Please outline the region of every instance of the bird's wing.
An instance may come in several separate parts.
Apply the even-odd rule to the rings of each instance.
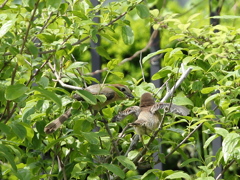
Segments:
[[[114,117],[113,116],[112,122],[114,122],[119,121],[123,119],[127,116],[129,115],[133,115],[138,116],[141,110],[142,109],[138,106],[133,106],[131,107],[130,107],[126,109],[125,110],[120,112],[119,114]]]
[[[191,111],[187,108],[183,106],[172,104],[170,105],[170,103],[156,103],[151,107],[150,111],[153,113],[155,113],[157,110],[162,109],[167,109],[168,112],[169,110],[169,112],[184,116],[187,116],[190,112]],[[170,110],[169,108],[170,107]]]

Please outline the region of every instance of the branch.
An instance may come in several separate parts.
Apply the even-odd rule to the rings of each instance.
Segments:
[[[35,14],[37,10],[38,6],[40,0],[38,0],[35,4],[35,5],[32,15],[30,19],[29,24],[27,28],[27,30],[23,40],[22,46],[20,52],[21,55],[23,52],[24,47],[27,41],[27,40],[31,26],[31,23],[33,23]]]
[[[52,81],[56,81],[59,82],[61,86],[69,89],[78,90],[83,90],[83,88],[81,87],[79,87],[71,85],[65,84],[61,79],[61,75],[58,74],[55,67],[57,66],[55,66],[53,67],[49,61],[48,64],[48,65],[53,73],[55,75],[56,79]]]
[[[142,49],[136,52],[130,57],[124,59],[117,65],[120,66],[127,62],[132,60],[137,57],[144,52],[145,52],[149,49],[153,42],[153,40],[156,36],[158,32],[158,30],[154,30],[149,40],[147,45]],[[108,68],[102,68],[104,69],[93,71],[95,72],[88,73],[85,75],[91,75],[91,76],[96,74],[104,72],[108,70]]]
[[[174,92],[180,85],[190,72],[191,72],[192,68],[191,67],[189,68],[184,72],[183,73],[179,79],[169,92],[167,92],[167,93],[164,97],[160,102],[164,102],[173,95]]]
[[[183,143],[187,141],[190,136],[197,130],[201,127],[204,122],[201,123],[190,133],[174,148],[170,153],[165,156],[165,160],[166,159],[178,149]]]
[[[0,4],[0,9],[1,9],[5,6],[8,1],[9,0],[5,0],[1,6]]]
[[[223,170],[217,177],[216,180],[220,179],[222,175],[227,171],[225,170],[228,170],[231,165],[236,161],[234,160],[232,160]]]

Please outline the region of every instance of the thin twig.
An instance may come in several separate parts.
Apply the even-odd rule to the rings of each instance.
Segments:
[[[112,144],[112,145],[114,149],[118,156],[119,155],[120,155],[119,149],[118,149],[116,141],[114,140],[111,132],[107,122],[108,121],[104,120],[104,124],[107,131],[111,140]]]
[[[26,43],[27,41],[27,40],[31,26],[31,23],[33,23],[35,14],[37,10],[38,6],[40,0],[38,0],[35,4],[35,5],[31,18],[30,18],[26,33],[23,39],[22,48],[21,46],[20,54],[22,54]]]
[[[168,154],[165,156],[165,160],[166,159],[172,154],[184,143],[188,140],[193,133],[201,127],[204,122],[201,123],[197,126],[196,127],[193,131],[188,134],[176,147]]]
[[[1,6],[0,4],[0,9],[1,9],[5,6],[8,1],[9,0],[5,0]]]
[[[48,62],[48,65],[53,73],[55,75],[56,79],[52,81],[56,81],[60,83],[59,84],[63,87],[70,89],[77,90],[83,90],[83,88],[81,87],[70,85],[66,84],[62,81],[60,76],[57,72],[55,66],[54,68],[50,62]]]
[[[123,64],[132,60],[137,57],[142,53],[147,51],[149,49],[152,44],[154,38],[155,38],[158,31],[156,30],[154,30],[146,46],[142,49],[136,52],[130,57],[124,59],[117,65],[119,66],[123,65]],[[104,72],[108,70],[108,68],[102,68],[104,69],[93,71],[95,72],[88,73],[85,75],[92,75],[90,76]]]
[[[166,86],[167,88],[167,84],[170,79],[170,78],[166,80],[163,85],[159,88],[158,87],[158,91],[154,94],[154,98],[160,91],[161,90]]]
[[[192,68],[191,67],[189,68],[184,72],[183,73],[179,79],[169,92],[168,92],[160,102],[164,102],[173,95],[173,94],[175,90],[176,89],[177,89],[180,85],[190,72],[191,72]]]
[[[140,57],[139,61],[140,67],[142,74],[143,82],[146,82],[144,74],[144,72],[142,64],[142,51],[140,54]]]
[[[220,179],[222,175],[227,171],[225,170],[228,170],[231,165],[236,161],[234,160],[233,160],[226,166],[225,167],[222,171],[216,178],[216,180]]]

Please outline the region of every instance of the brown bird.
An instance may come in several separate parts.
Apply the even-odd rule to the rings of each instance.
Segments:
[[[137,134],[139,134],[141,139],[141,137],[144,134],[150,135],[149,134],[158,128],[161,118],[161,114],[157,111],[160,109],[166,109],[170,112],[181,115],[185,116],[189,114],[190,110],[185,107],[172,104],[168,103],[155,103],[155,101],[151,93],[144,93],[141,97],[139,106],[134,106],[130,107],[123,111],[113,118],[113,122],[118,121],[131,114],[136,116],[137,120],[133,123],[129,123],[129,125],[133,126]]]
[[[99,102],[95,105],[91,105],[90,108],[89,108],[93,115],[95,115],[104,107],[111,103],[119,100],[123,100],[128,98],[131,99],[135,97],[131,94],[131,93],[130,89],[126,86],[119,84],[95,84],[83,89],[93,94],[94,95],[105,95],[106,97],[106,101],[104,102]],[[69,108],[65,113],[56,119],[45,126],[44,131],[45,133],[49,134],[54,132],[71,116],[71,112],[72,108]],[[76,94],[72,96],[74,97],[73,98],[79,101],[83,100],[83,99],[80,95]]]

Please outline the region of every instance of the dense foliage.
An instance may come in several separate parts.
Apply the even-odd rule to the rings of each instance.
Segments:
[[[194,4],[189,3],[184,9],[174,1],[167,2],[157,1],[124,0],[109,3],[102,1],[95,8],[89,0],[80,1],[62,0],[11,0],[1,1],[0,12],[1,25],[0,32],[0,158],[0,179],[118,179],[153,179],[157,177],[161,179],[175,179],[179,178],[192,179],[213,179],[219,174],[213,174],[216,167],[222,166],[225,178],[239,178],[240,146],[239,121],[240,117],[240,46],[240,39],[239,16],[234,16],[234,12],[239,13],[239,2],[225,2],[222,11],[224,15],[214,18],[219,18],[223,24],[215,26],[209,25],[209,16],[206,10],[208,3],[199,1]],[[128,107],[139,104],[139,99],[145,91],[156,93],[158,102],[169,90],[165,87],[159,90],[149,81],[160,79],[164,82],[168,81],[168,86],[173,87],[184,71],[189,68],[193,68],[191,72],[176,90],[173,97],[167,100],[178,105],[183,105],[191,109],[191,115],[183,117],[171,114],[164,116],[164,125],[155,136],[144,136],[145,146],[139,141],[134,149],[127,153],[134,131],[131,127],[119,138],[121,132],[134,118],[129,116],[120,122],[112,123],[111,119],[120,111]],[[90,40],[97,43],[101,37],[101,44],[95,49],[103,57],[103,79],[100,83],[124,83],[132,89],[135,99],[115,103],[103,109],[101,114],[92,116],[88,110],[88,105],[105,99],[91,95],[84,97],[87,102],[77,102],[72,99],[72,94],[79,88],[99,81],[92,77],[90,55]],[[70,106],[74,109],[71,118],[55,133],[46,136],[43,130],[46,124],[58,117]],[[150,26],[161,33],[161,50],[150,54],[148,50],[133,57],[134,53],[147,46],[150,38]],[[150,58],[156,55],[163,55],[162,62],[163,68],[150,78],[148,71]],[[212,140],[222,137],[222,146],[215,155],[211,147]],[[164,170],[153,168],[159,162],[163,162]],[[98,132],[91,131],[95,128],[95,121],[100,128]],[[93,21],[93,17],[99,17],[101,21],[97,23]],[[126,57],[131,57],[126,63],[121,63]],[[106,120],[110,123],[104,124],[102,119]],[[138,62],[142,54],[141,64]],[[232,11],[225,7],[232,7]],[[112,151],[115,147],[119,151]]]

